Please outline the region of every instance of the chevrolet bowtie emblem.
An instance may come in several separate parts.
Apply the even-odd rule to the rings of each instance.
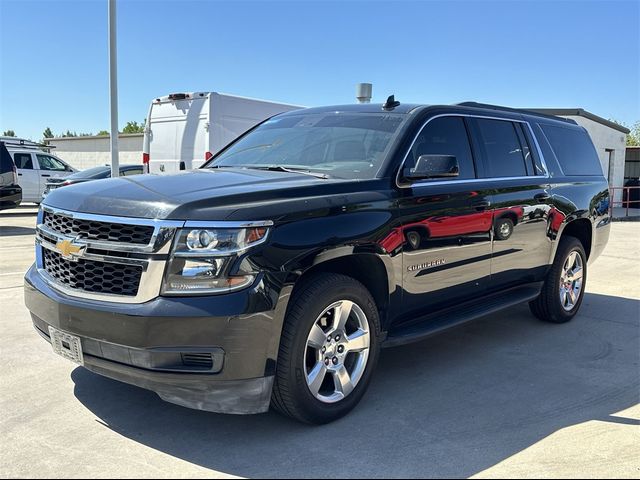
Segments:
[[[78,245],[69,240],[64,240],[57,243],[56,246],[57,249],[64,258],[71,259],[81,256],[84,251],[86,247],[83,245]]]

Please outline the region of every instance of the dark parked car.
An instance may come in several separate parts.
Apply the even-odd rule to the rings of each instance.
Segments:
[[[0,210],[14,208],[20,205],[22,198],[22,190],[18,183],[18,179],[16,166],[4,143],[0,141]]]
[[[59,178],[51,179],[46,185],[43,195],[43,199],[53,190],[62,187],[79,183],[96,180],[110,178],[111,176],[111,166],[105,165],[107,166],[100,166],[80,171],[63,178]],[[136,175],[144,173],[142,165],[123,165],[119,167],[119,172],[120,176],[125,176]]]
[[[589,263],[598,257],[607,243],[610,227],[609,211],[589,207],[610,195],[596,152],[586,131],[572,121],[524,111],[471,103],[449,106],[403,105],[391,98],[386,103],[312,108],[278,115],[262,123],[225,148],[199,170],[164,176],[150,175],[104,180],[99,187],[80,183],[50,194],[39,211],[35,265],[25,275],[25,299],[37,331],[62,355],[96,373],[155,391],[162,399],[188,407],[224,413],[260,413],[272,406],[297,420],[323,424],[345,415],[360,401],[372,377],[381,347],[405,344],[521,302],[528,302],[535,317],[555,324],[573,319],[582,304]]]

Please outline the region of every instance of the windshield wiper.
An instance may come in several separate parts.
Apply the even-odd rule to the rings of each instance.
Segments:
[[[280,165],[267,165],[263,166],[257,165],[244,165],[243,167],[248,169],[252,169],[272,171],[278,171],[290,173],[297,173],[312,176],[318,178],[326,179],[331,178],[327,174],[316,172],[311,171],[307,169],[299,167],[287,167]]]

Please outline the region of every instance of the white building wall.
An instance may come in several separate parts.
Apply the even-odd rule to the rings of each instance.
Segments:
[[[590,136],[598,153],[603,170],[604,175],[608,178],[610,186],[615,187],[622,187],[624,183],[624,177],[626,146],[626,134],[602,124],[581,116],[564,116],[573,120],[586,129]],[[611,170],[609,170],[609,152],[606,150],[613,150]],[[622,201],[621,192],[617,190],[614,201]]]
[[[47,143],[55,147],[51,152],[65,161],[75,168],[81,170],[111,163],[110,152],[110,136],[91,136],[89,137],[65,137],[49,139]],[[142,164],[143,134],[120,134],[119,139],[119,161],[121,165],[128,164]]]

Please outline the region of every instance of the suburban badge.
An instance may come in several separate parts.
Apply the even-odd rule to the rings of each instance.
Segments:
[[[415,265],[414,265],[407,267],[407,270],[411,272],[431,268],[442,265],[446,263],[446,259],[438,259],[432,261]]]

